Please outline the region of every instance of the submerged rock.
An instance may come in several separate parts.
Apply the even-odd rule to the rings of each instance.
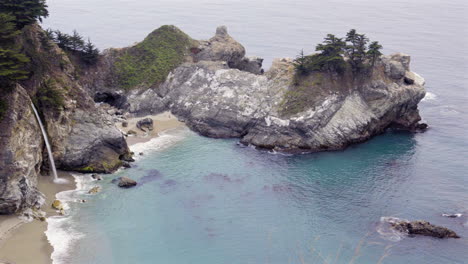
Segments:
[[[92,188],[88,191],[88,194],[95,194],[99,192],[100,192],[101,188],[98,186],[96,186]]]
[[[99,181],[101,181],[103,179],[101,175],[97,174],[92,174],[91,177],[96,180]]]
[[[400,232],[409,234],[410,235],[418,235],[429,236],[439,238],[460,238],[455,232],[447,228],[439,226],[433,225],[426,221],[413,221],[409,222],[409,221],[402,220],[391,224],[394,229]]]
[[[132,179],[131,179],[127,177],[123,176],[116,179],[112,180],[113,183],[117,183],[119,187],[124,188],[128,188],[133,187],[137,185],[137,182]]]

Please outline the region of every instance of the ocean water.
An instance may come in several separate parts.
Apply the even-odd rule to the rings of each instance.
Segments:
[[[468,46],[468,2],[462,0],[394,1],[373,0],[291,1],[266,0],[260,1],[234,0],[155,1],[103,0],[48,0],[50,15],[43,26],[70,32],[74,29],[89,37],[101,48],[126,46],[142,39],[151,31],[164,24],[175,24],[194,38],[210,38],[218,25],[227,25],[231,35],[246,47],[248,54],[264,57],[267,69],[274,57],[294,57],[301,48],[308,52],[328,33],[343,35],[352,27],[383,43],[384,53],[403,52],[412,55],[411,69],[426,78],[427,97],[420,103],[421,116],[431,127],[426,133],[416,134],[390,132],[343,151],[290,156],[260,151],[238,145],[237,141],[203,138],[187,130],[171,131],[147,144],[134,146],[135,150],[145,152],[131,169],[107,176],[103,182],[92,182],[89,176],[77,176],[78,190],[60,193],[59,198],[67,201],[68,216],[49,219],[48,237],[54,247],[53,263],[162,263],[166,264],[203,263],[273,263],[389,263],[468,263]],[[425,237],[409,238],[390,231],[384,222],[389,216],[413,220],[422,219],[451,228],[463,238],[443,240]],[[109,181],[123,175],[127,175],[142,183],[134,189],[121,190]],[[97,195],[87,195],[86,191],[94,185],[102,185],[103,191]],[[442,217],[442,213],[461,213],[463,217],[453,218]],[[77,199],[86,199],[87,203],[77,203]]]

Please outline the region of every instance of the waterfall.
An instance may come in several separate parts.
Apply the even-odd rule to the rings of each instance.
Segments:
[[[39,115],[33,103],[31,103],[32,108],[34,112],[39,125],[41,129],[46,146],[48,153],[49,160],[51,169],[53,173],[54,178],[54,182],[56,182],[59,180],[58,177],[55,165],[54,159],[53,159],[51,147],[45,130]]]

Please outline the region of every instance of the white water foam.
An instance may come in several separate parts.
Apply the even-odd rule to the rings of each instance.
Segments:
[[[138,153],[142,153],[145,155],[154,151],[158,151],[163,150],[179,142],[185,138],[188,131],[187,129],[181,129],[180,128],[176,129],[170,130],[160,133],[158,137],[152,139],[147,142],[139,143],[129,146],[130,150],[135,153],[134,159],[138,159],[141,157]]]
[[[391,224],[397,223],[402,221],[406,221],[408,220],[398,218],[396,217],[381,217],[379,223],[377,227],[377,232],[380,234],[383,239],[388,240],[393,242],[397,242],[403,239],[407,234],[398,231],[391,227]]]
[[[431,101],[436,100],[437,96],[433,93],[429,92],[426,92],[425,97],[421,100],[424,101]]]
[[[79,202],[83,194],[86,194],[89,189],[94,185],[93,183],[94,179],[89,175],[73,175],[76,183],[76,189],[61,192],[56,194],[56,198],[61,201],[65,211],[65,215],[61,216],[53,216],[47,218],[48,228],[45,233],[49,242],[53,246],[54,250],[51,256],[54,264],[70,263],[70,259],[69,252],[71,247],[77,243],[80,239],[84,237],[84,234],[75,229],[73,222],[73,216],[69,212],[71,204]]]

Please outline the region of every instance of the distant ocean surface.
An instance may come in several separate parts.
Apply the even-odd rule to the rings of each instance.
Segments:
[[[231,35],[245,46],[248,54],[265,58],[265,68],[269,67],[274,57],[293,57],[302,49],[310,53],[328,32],[342,36],[352,27],[384,45],[384,53],[403,52],[412,55],[411,69],[426,78],[427,97],[420,103],[421,116],[431,127],[426,133],[416,134],[390,132],[343,151],[290,156],[260,151],[238,145],[237,140],[205,139],[186,129],[168,131],[162,136],[147,143],[133,146],[134,150],[145,152],[131,169],[107,176],[103,182],[92,182],[89,176],[77,177],[78,190],[59,193],[59,199],[68,200],[69,216],[49,219],[47,235],[54,248],[54,263],[89,263],[235,264],[264,263],[275,264],[298,263],[362,264],[375,263],[401,264],[414,263],[435,264],[468,262],[468,2],[463,0],[392,1],[374,0],[289,1],[267,0],[252,1],[242,0],[159,0],[48,0],[50,15],[42,26],[69,32],[75,29],[102,48],[127,46],[143,39],[148,33],[162,25],[173,23],[195,39],[210,39],[218,25],[226,25]],[[426,237],[408,238],[392,232],[382,222],[387,216],[413,220],[421,219],[453,229],[462,239],[440,240]],[[126,174],[142,183],[134,189],[124,190],[118,188],[109,180]],[[87,195],[86,190],[95,185],[103,186],[103,191],[97,195]],[[462,213],[460,218],[445,218],[441,213]],[[87,199],[86,204],[76,203],[76,199]]]

